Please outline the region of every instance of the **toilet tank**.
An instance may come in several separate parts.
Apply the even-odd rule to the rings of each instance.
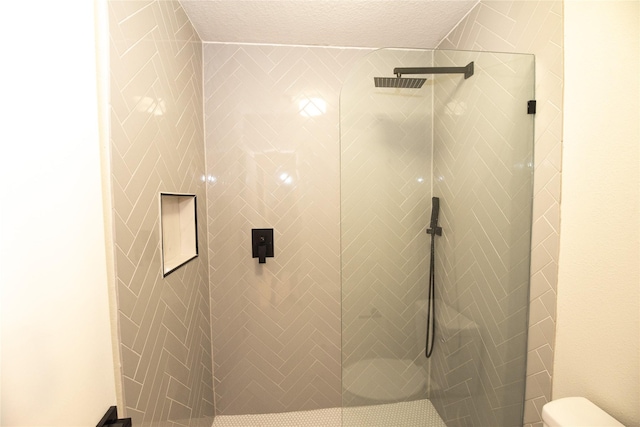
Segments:
[[[624,425],[587,399],[583,397],[568,397],[551,401],[543,406],[542,414],[543,426],[548,427],[624,427]]]

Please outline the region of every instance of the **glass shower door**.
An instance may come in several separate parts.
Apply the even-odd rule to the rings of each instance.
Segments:
[[[528,101],[534,99],[534,57],[529,55],[483,52],[435,51],[435,61],[443,66],[474,61],[477,73],[467,81],[474,84],[460,84],[451,76],[438,76],[435,80],[434,110],[434,191],[441,199],[441,225],[444,230],[436,256],[439,290],[437,304],[438,345],[431,360],[430,400],[449,426],[522,425],[524,403],[527,345],[533,176],[533,115],[528,114]]]

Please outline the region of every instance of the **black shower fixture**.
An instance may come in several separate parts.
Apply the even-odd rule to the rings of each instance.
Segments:
[[[274,249],[273,228],[268,229],[252,229],[252,258],[259,258],[259,264],[265,264],[267,257],[274,257]]]
[[[395,78],[391,77],[374,77],[375,87],[394,88],[421,88],[426,80],[425,78],[406,78],[401,76],[408,74],[464,74],[465,80],[474,75],[474,62],[471,62],[463,67],[410,67],[404,68],[400,67],[394,68],[393,72],[396,76]]]
[[[425,355],[428,359],[432,354],[435,342],[435,334],[436,330],[435,321],[435,241],[435,235],[442,236],[442,228],[438,226],[439,210],[439,197],[432,197],[432,210],[431,215],[430,228],[425,231],[431,235],[430,260],[430,267],[428,289],[427,322],[426,332]]]

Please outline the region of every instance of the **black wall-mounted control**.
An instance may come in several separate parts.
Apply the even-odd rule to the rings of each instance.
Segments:
[[[273,229],[252,229],[252,258],[258,258],[260,264],[265,263],[267,257],[274,257],[274,248]]]

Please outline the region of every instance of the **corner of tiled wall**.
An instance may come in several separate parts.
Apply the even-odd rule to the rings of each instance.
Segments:
[[[456,27],[437,48],[442,49],[466,49],[534,54],[536,62],[536,96],[538,108],[535,120],[535,159],[530,303],[527,373],[524,421],[525,426],[541,426],[541,407],[551,399],[551,383],[553,372],[553,357],[555,337],[556,293],[559,243],[563,75],[563,0],[543,1],[489,1],[481,0],[471,13]]]
[[[110,65],[110,169],[119,345],[125,416],[132,417],[135,426],[211,426],[214,414],[212,361],[209,310],[208,252],[206,234],[206,207],[202,86],[202,44],[178,1],[109,1]],[[164,278],[161,269],[161,249],[159,195],[160,191],[196,194],[197,202],[199,256]]]

